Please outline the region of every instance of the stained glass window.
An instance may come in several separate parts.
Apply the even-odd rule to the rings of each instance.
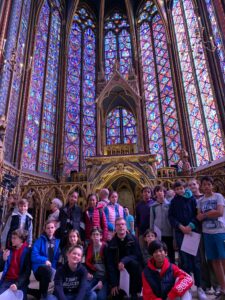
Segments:
[[[113,70],[116,60],[119,62],[120,69],[120,73],[125,77],[127,77],[130,65],[132,64],[132,53],[130,33],[129,29],[129,25],[126,17],[117,11],[107,18],[105,22],[105,37],[104,41],[105,51],[105,76],[108,81],[113,73]]]
[[[70,32],[68,48],[66,100],[65,136],[64,145],[64,173],[68,175],[71,170],[85,170],[85,158],[87,157],[96,155],[96,107],[95,103],[96,59],[96,46],[95,23],[94,18],[88,10],[84,8],[80,8],[74,17]]]
[[[53,157],[54,145],[55,132],[56,110],[58,72],[59,54],[60,42],[61,20],[59,13],[56,9],[52,14],[51,21],[51,28],[50,33],[48,54],[47,63],[46,79],[45,88],[45,92],[43,108],[42,123],[41,135],[39,155],[39,171],[52,174]]]
[[[139,35],[140,39],[141,58],[143,77],[145,101],[145,106],[150,154],[157,154],[158,166],[172,165],[178,163],[181,144],[179,130],[178,120],[176,110],[175,97],[168,50],[167,45],[166,31],[161,17],[158,13],[155,4],[151,1],[146,1],[139,13],[138,22]]]
[[[137,144],[136,120],[134,116],[131,112],[126,109],[122,107],[117,107],[111,111],[107,116],[106,123],[106,141],[107,145],[118,144]]]
[[[212,30],[214,41],[217,48],[216,47],[216,52],[218,56],[220,63],[221,71],[223,76],[224,84],[225,82],[225,49],[221,35],[220,31],[218,26],[217,19],[212,0],[205,0],[206,5],[210,22]]]
[[[17,54],[16,59],[16,67],[14,72],[9,70],[9,64],[6,64],[0,77],[0,114],[8,114],[8,125],[6,131],[5,145],[6,149],[5,154],[5,159],[11,162],[12,156],[15,130],[16,126],[18,105],[19,101],[19,97],[21,86],[22,80],[21,71],[20,64],[24,64],[25,45],[27,39],[28,27],[30,8],[30,0],[18,1],[13,1],[8,30],[6,38],[7,38],[5,48],[5,59],[9,60],[12,54],[14,48]]]
[[[218,117],[215,98],[212,88],[205,51],[201,38],[198,21],[192,1],[186,0],[174,0],[173,5],[172,13],[175,32],[179,56],[183,83],[186,100],[193,143],[195,151],[197,165],[201,165],[209,161],[217,159],[224,155],[224,147]]]
[[[52,6],[51,2],[46,0],[43,5],[40,12],[35,40],[34,54],[29,95],[23,147],[23,158],[22,165],[24,169],[33,170],[38,170],[45,173],[51,174],[52,171],[54,148],[55,124],[56,112],[57,86],[58,78],[59,53],[60,45],[61,18],[56,5]]]

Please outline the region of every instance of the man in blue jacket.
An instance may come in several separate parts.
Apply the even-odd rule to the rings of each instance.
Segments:
[[[116,233],[109,243],[108,246],[107,265],[109,277],[109,283],[111,287],[111,291],[112,299],[118,300],[123,299],[124,292],[119,289],[120,271],[126,269],[130,276],[130,292],[132,300],[138,299],[137,294],[141,292],[142,284],[141,280],[141,276],[142,256],[138,241],[135,237],[127,232],[126,221],[122,217],[118,217],[115,222],[115,227]]]
[[[53,278],[59,258],[60,252],[59,244],[60,240],[55,238],[54,236],[56,229],[54,221],[48,221],[45,225],[45,230],[43,234],[36,240],[33,246],[31,257],[32,267],[36,280],[40,282],[39,290],[40,296],[43,299],[47,297],[48,288],[49,284],[53,279]]]

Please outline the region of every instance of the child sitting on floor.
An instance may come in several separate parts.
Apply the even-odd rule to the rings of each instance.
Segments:
[[[83,254],[83,247],[77,245],[70,247],[67,251],[67,261],[65,265],[63,265],[57,269],[54,282],[54,295],[48,295],[47,300],[94,300],[97,298],[93,295],[92,291],[87,291],[87,272],[85,268],[81,263]]]
[[[47,221],[44,228],[44,232],[34,243],[31,255],[32,268],[35,276],[36,280],[40,282],[39,289],[39,298],[44,299],[47,297],[49,284],[52,280],[57,266],[60,254],[60,250],[59,246],[60,240],[55,238],[54,234],[56,230],[55,222],[51,221]]]
[[[143,300],[169,300],[178,299],[181,297],[182,300],[188,300],[192,299],[191,295],[188,290],[190,289],[193,283],[191,276],[186,273],[175,265],[170,263],[168,259],[166,258],[167,254],[167,247],[165,243],[157,240],[151,243],[149,247],[149,253],[152,257],[149,261],[142,274],[143,290]]]
[[[30,249],[26,241],[27,237],[27,232],[21,229],[17,229],[11,233],[12,250],[3,250],[0,261],[0,272],[3,271],[0,283],[0,295],[10,288],[12,291],[23,290],[23,299],[26,300],[27,298],[27,288],[29,283],[29,279],[31,271],[30,253]]]
[[[107,244],[102,241],[102,230],[99,228],[93,228],[91,232],[91,242],[88,246],[86,255],[86,259],[85,263],[89,273],[90,282],[89,284],[89,288],[92,289],[95,295],[97,300],[103,300],[107,299],[107,289],[106,270],[106,266],[105,268],[106,262],[106,256]]]

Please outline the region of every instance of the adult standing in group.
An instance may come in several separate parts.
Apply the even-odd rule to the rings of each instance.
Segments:
[[[68,232],[72,229],[76,229],[81,235],[82,209],[77,205],[79,193],[75,191],[74,191],[69,194],[67,203],[64,207],[60,209],[59,217],[60,227],[59,236],[61,240],[61,249],[66,243],[66,238],[68,234]]]
[[[136,232],[139,239],[140,246],[143,247],[144,243],[144,238],[143,236],[146,230],[149,229],[150,225],[150,208],[154,203],[155,202],[152,198],[152,191],[150,187],[147,186],[142,189],[142,201],[139,202],[136,207]]]
[[[60,209],[62,208],[62,204],[63,205],[61,200],[57,198],[55,198],[51,201],[50,205],[51,213],[49,215],[47,220],[50,221],[54,221],[56,225],[56,229],[58,229],[60,225],[59,221],[59,217]]]
[[[98,208],[102,208],[103,209],[107,206],[110,201],[109,200],[109,190],[106,188],[104,188],[100,190],[99,195],[99,200],[97,206]]]

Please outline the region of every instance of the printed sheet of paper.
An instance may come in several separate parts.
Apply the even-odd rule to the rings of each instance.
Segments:
[[[93,291],[94,291],[98,289],[98,283],[90,290]]]
[[[130,280],[130,276],[126,269],[125,269],[121,271],[120,272],[120,281],[119,288],[123,290],[127,295],[128,296],[129,296]]]
[[[193,232],[189,234],[185,234],[183,240],[181,247],[181,250],[194,256],[198,255],[197,254],[198,249],[200,241],[201,235],[197,233]]]
[[[23,292],[21,290],[13,291],[11,289],[7,289],[5,292],[0,295],[0,300],[22,300],[23,298]]]

